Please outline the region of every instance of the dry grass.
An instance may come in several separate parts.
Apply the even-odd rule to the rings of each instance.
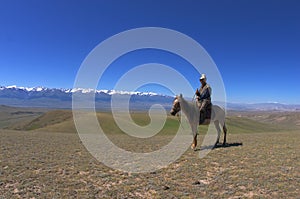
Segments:
[[[198,157],[200,151],[187,150],[181,158],[167,167],[151,173],[137,174],[117,171],[105,166],[92,157],[82,144],[77,134],[70,111],[53,111],[45,113],[31,113],[24,111],[13,110],[2,115],[2,121],[11,121],[11,117],[16,117],[14,113],[29,115],[25,120],[13,119],[12,129],[17,125],[22,131],[4,129],[0,130],[0,198],[154,198],[299,198],[300,176],[300,132],[293,127],[285,129],[285,125],[275,126],[271,123],[277,119],[274,115],[265,118],[272,118],[272,122],[255,120],[251,120],[250,116],[241,117],[235,115],[228,118],[228,142],[233,143],[243,142],[243,146],[222,147],[214,149],[203,160]],[[116,125],[110,113],[97,113],[102,128],[109,132],[108,137],[118,146],[129,151],[138,152],[148,152],[156,150],[168,143],[178,128],[178,121],[174,117],[169,117],[163,131],[151,138],[142,140],[125,135]],[[149,123],[149,117],[143,113],[135,113],[131,115],[139,125],[145,125]],[[203,132],[198,138],[201,143],[203,137]],[[206,127],[200,127],[201,132],[205,131]],[[35,129],[27,132],[23,129]]]
[[[299,158],[300,142],[300,132],[278,133],[241,134],[230,135],[230,142],[243,142],[243,146],[223,148],[218,148],[212,151],[203,159],[198,159],[198,152],[188,150],[181,158],[164,169],[152,173],[140,174],[125,173],[113,170],[96,161],[86,150],[75,133],[34,132],[14,131],[1,130],[0,151],[0,195],[4,198],[128,198],[215,198],[299,198],[300,176],[300,163]],[[120,146],[131,142],[125,137],[119,135],[114,138],[119,141]]]

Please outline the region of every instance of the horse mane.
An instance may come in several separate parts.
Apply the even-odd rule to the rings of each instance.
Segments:
[[[179,100],[182,112],[185,114],[188,120],[190,125],[193,132],[197,132],[197,129],[199,121],[199,115],[200,113],[198,108],[195,102],[189,102],[184,99],[182,95],[180,95],[176,98]]]

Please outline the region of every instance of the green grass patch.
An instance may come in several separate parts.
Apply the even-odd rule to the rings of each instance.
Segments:
[[[117,125],[113,117],[112,113],[104,112],[106,113],[97,113],[97,116],[101,127],[105,133],[124,133]],[[163,128],[162,129],[158,134],[159,135],[175,135],[179,127],[179,123],[176,117],[168,116],[165,123]],[[131,116],[133,120],[137,125],[144,126],[148,125],[150,123],[151,119],[148,114],[149,113],[143,112],[140,112],[136,113],[131,113]]]
[[[4,111],[0,113],[0,127],[4,128],[22,130],[41,130],[45,131],[77,133],[77,132],[75,127],[71,110],[53,110],[43,113],[20,112],[17,108],[7,112]],[[285,115],[290,125],[288,125],[283,122],[275,122],[277,118],[273,119],[274,115],[271,119],[259,121],[255,116],[248,117],[230,116],[226,118],[226,122],[228,133],[232,134],[255,133],[288,131],[297,129],[297,126],[291,124],[298,122],[299,117],[295,117],[291,112],[291,117],[296,119],[293,120],[289,117]],[[108,134],[125,134],[117,125],[111,112],[97,112],[97,115],[99,123],[104,132]],[[168,115],[165,123],[161,131],[156,135],[175,135],[177,132],[180,125],[177,117]],[[150,124],[151,120],[148,112],[131,112],[130,115],[133,121],[140,126],[146,126]],[[199,126],[197,131],[201,134],[205,134],[207,132],[208,126]],[[276,117],[283,117],[282,114]]]

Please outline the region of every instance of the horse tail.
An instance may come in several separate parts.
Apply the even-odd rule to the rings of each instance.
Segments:
[[[225,120],[223,126],[224,139],[223,144],[227,143],[226,142],[227,134],[227,128],[225,122]]]

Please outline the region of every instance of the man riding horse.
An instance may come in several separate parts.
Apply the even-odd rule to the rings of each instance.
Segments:
[[[211,105],[212,107],[211,100],[211,94],[212,90],[210,86],[206,81],[207,81],[206,75],[204,74],[203,73],[199,79],[201,83],[200,91],[199,92],[198,87],[195,93],[197,101],[197,105],[200,111],[200,115],[199,124],[201,124],[207,119],[211,117]]]
[[[226,141],[227,129],[225,123],[225,118],[226,114],[224,109],[216,105],[212,105],[211,100],[211,87],[207,84],[206,80],[206,75],[203,73],[199,79],[201,83],[200,92],[197,88],[195,95],[197,96],[197,102],[189,102],[185,100],[181,94],[175,97],[172,107],[169,113],[174,116],[181,110],[186,115],[192,130],[193,136],[193,142],[191,146],[192,149],[195,149],[197,145],[197,138],[198,126],[199,124],[204,125],[208,125],[212,122],[215,126],[218,133],[216,141],[215,146],[219,143],[219,139],[221,134],[221,126],[223,129],[224,134],[224,138],[223,145],[226,145]],[[200,120],[199,117],[199,109],[200,111]]]

